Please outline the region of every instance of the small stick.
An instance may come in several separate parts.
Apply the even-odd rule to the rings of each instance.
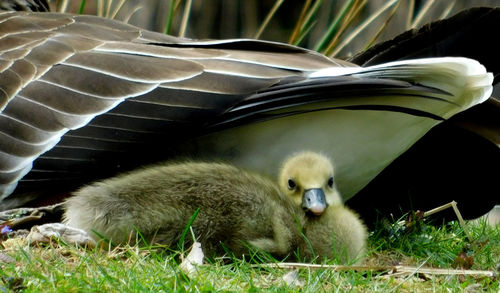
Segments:
[[[379,271],[392,270],[393,266],[387,267],[389,266],[362,266],[334,265],[316,264],[300,263],[296,263],[290,262],[292,263],[274,263],[260,264],[252,265],[252,267],[267,267],[271,268],[292,269],[298,269],[302,268],[315,269],[330,269],[336,271],[348,271],[352,270],[359,271]]]
[[[493,277],[497,277],[497,273],[493,271],[477,270],[448,269],[438,268],[426,268],[411,266],[358,266],[336,265],[313,264],[301,263],[266,263],[268,264],[252,265],[252,267],[264,267],[286,269],[305,269],[303,268],[312,269],[328,269],[336,271],[387,271],[391,274],[400,273],[421,273],[435,275],[473,275]]]
[[[496,277],[497,273],[493,271],[477,270],[468,270],[454,269],[432,268],[422,268],[418,269],[414,267],[404,266],[398,266],[396,271],[403,272],[412,273],[414,272],[427,274],[438,275],[479,275],[483,276]]]
[[[27,216],[17,219],[10,220],[10,224],[8,224],[11,228],[15,228],[21,225],[29,222],[36,221],[40,220],[42,217],[41,215],[31,215]]]
[[[424,213],[423,217],[426,217],[446,209],[452,207],[459,221],[459,223],[464,231],[469,241],[472,241],[472,238],[468,231],[466,227],[465,222],[463,219],[455,201],[446,204],[428,211]]]
[[[423,217],[426,217],[436,213],[444,210],[451,207],[452,206],[452,202],[446,204],[433,209],[426,212],[425,211]]]
[[[456,214],[460,224],[462,227],[466,235],[470,242],[471,240],[472,242],[472,238],[467,229],[465,225],[465,223],[463,219],[459,210],[458,211],[457,203],[454,201],[451,202],[451,203],[454,210]]]

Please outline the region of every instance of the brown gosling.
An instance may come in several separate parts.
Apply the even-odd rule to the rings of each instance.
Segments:
[[[304,234],[308,240],[301,241],[299,247],[300,255],[309,261],[315,258],[320,260],[324,258],[331,259],[336,259],[343,263],[360,261],[365,252],[367,236],[367,230],[357,214],[343,205],[341,197],[334,183],[334,169],[330,159],[320,154],[312,152],[302,152],[292,156],[284,162],[279,179],[280,187],[297,205],[302,207],[307,214],[304,230]]]
[[[181,235],[198,207],[200,211],[191,226],[198,241],[202,243],[203,251],[209,256],[226,254],[221,242],[237,257],[249,252],[248,245],[278,256],[288,255],[297,247],[300,240],[300,227],[304,222],[304,212],[279,190],[276,183],[267,178],[227,164],[186,162],[187,163],[168,163],[138,170],[86,186],[75,192],[73,197],[66,201],[64,221],[67,225],[85,230],[98,242],[100,237],[95,231],[114,243],[134,242],[135,237],[130,237],[131,232],[138,231],[148,242],[164,244],[170,247],[176,247]],[[193,237],[187,236],[186,241]]]

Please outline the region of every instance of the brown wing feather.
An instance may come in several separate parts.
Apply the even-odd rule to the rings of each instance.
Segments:
[[[321,55],[296,47],[270,42],[247,40],[205,41],[201,42],[145,31],[133,26],[107,19],[90,16],[49,13],[0,12],[0,135],[2,139],[0,146],[0,182],[11,186],[4,196],[29,168],[33,160],[55,145],[67,131],[87,125],[86,129],[69,134],[68,139],[96,149],[105,149],[106,141],[128,141],[133,146],[144,138],[140,134],[159,131],[164,133],[186,124],[203,123],[250,94],[269,87],[287,78],[303,76],[305,72],[333,66],[337,63]],[[63,139],[47,158],[57,157],[72,160],[81,155],[71,150],[82,147]],[[46,162],[43,156],[38,164]]]

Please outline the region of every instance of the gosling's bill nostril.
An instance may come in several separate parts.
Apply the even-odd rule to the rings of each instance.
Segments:
[[[321,188],[315,188],[311,189],[305,190],[303,197],[302,204],[302,208],[307,212],[309,212],[315,215],[320,215],[323,213],[327,206],[326,202],[326,198],[324,192]]]

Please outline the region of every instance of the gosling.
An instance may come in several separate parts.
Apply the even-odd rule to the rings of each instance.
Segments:
[[[328,205],[341,205],[342,201],[341,197],[335,185],[334,178],[334,169],[330,159],[321,154],[309,151],[305,151],[292,155],[283,162],[280,174],[279,181],[281,190],[289,196],[297,205],[302,207],[306,213],[318,216],[322,214],[326,209]]]
[[[307,239],[302,239],[299,245],[300,257],[305,260],[312,260],[335,259],[342,263],[355,263],[361,261],[366,249],[367,229],[356,213],[343,205],[341,197],[335,185],[334,178],[334,169],[330,159],[320,154],[313,152],[303,152],[290,156],[284,163],[280,173],[279,186],[294,201],[296,206],[301,206],[307,215],[303,229],[304,235]]]
[[[140,231],[145,240],[171,246],[176,244],[197,208],[201,208],[192,225],[195,234],[203,246],[206,254],[221,255],[226,252],[220,244],[224,244],[233,254],[240,256],[248,252],[248,245],[278,256],[289,255],[298,248],[305,259],[337,257],[339,251],[348,250],[341,262],[352,261],[363,252],[366,239],[366,229],[357,216],[342,205],[342,200],[334,184],[333,166],[328,158],[312,152],[304,152],[292,156],[285,161],[280,173],[280,188],[268,178],[226,164],[214,163],[196,163],[192,162],[160,165],[139,170],[87,186],[79,190],[66,203],[64,220],[67,225],[85,230],[98,242],[101,235],[116,243],[125,243],[130,240],[130,231]]]
[[[303,239],[299,245],[299,254],[302,260],[311,261],[335,260],[340,263],[347,264],[361,263],[366,252],[367,231],[366,227],[355,212],[344,206],[329,206],[324,213],[319,217],[311,217],[307,219],[304,229],[304,235],[307,240]]]
[[[304,212],[279,190],[277,184],[268,178],[249,172],[228,164],[216,163],[184,162],[186,163],[168,163],[138,170],[86,186],[76,192],[65,204],[64,221],[67,225],[85,230],[98,242],[102,236],[114,243],[134,243],[135,237],[130,237],[131,233],[138,230],[148,243],[158,243],[173,247],[179,243],[182,233],[199,207],[199,211],[191,226],[206,255],[211,256],[222,255],[226,252],[221,243],[237,257],[248,253],[250,246],[278,256],[286,256],[296,248],[300,239],[300,230],[304,223]]]

